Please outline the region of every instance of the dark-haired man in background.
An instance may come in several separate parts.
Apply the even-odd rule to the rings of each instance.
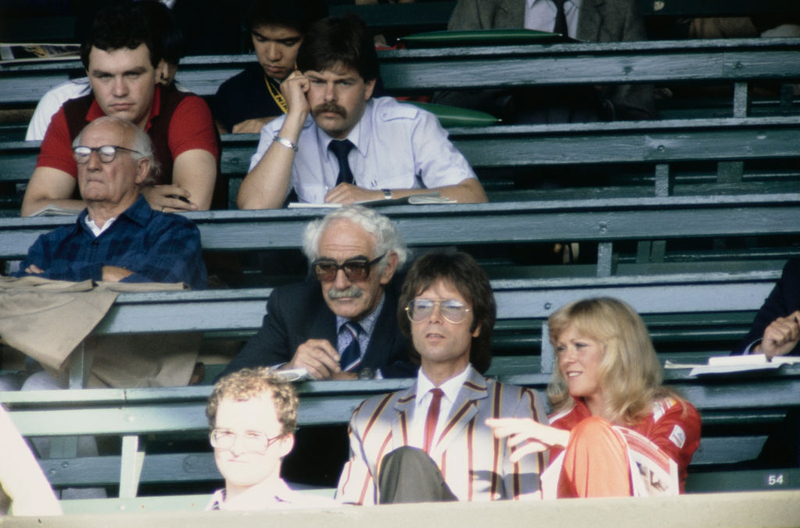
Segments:
[[[131,121],[145,131],[152,140],[159,169],[154,185],[142,189],[142,193],[152,208],[159,211],[204,210],[209,209],[216,179],[219,146],[208,106],[200,97],[158,85],[159,67],[162,56],[162,40],[153,33],[150,20],[144,8],[135,3],[109,7],[99,12],[93,24],[91,34],[81,47],[81,58],[89,78],[92,94],[66,102],[54,116],[43,140],[39,157],[23,201],[22,216],[28,216],[50,204],[78,211],[86,206],[76,194],[77,167],[71,152],[72,141],[88,123],[104,115],[117,116]]]
[[[495,439],[484,420],[499,417],[523,417],[548,422],[541,403],[534,390],[502,384],[484,376],[491,363],[491,335],[496,317],[496,304],[487,275],[470,256],[464,253],[432,253],[419,258],[411,268],[404,283],[399,303],[398,321],[403,332],[412,343],[411,357],[420,363],[416,383],[406,390],[367,399],[354,413],[350,422],[350,459],[342,471],[337,496],[343,503],[366,504],[444,500],[476,501],[540,498],[540,475],[546,464],[543,454],[513,464],[509,459],[511,451],[506,442]]]
[[[263,128],[258,148],[251,161],[250,171],[242,183],[236,203],[242,209],[280,208],[293,188],[300,202],[319,203],[328,202],[343,203],[401,197],[437,190],[443,196],[462,203],[485,202],[487,198],[482,187],[465,158],[452,144],[434,115],[389,97],[371,98],[378,75],[378,62],[372,38],[364,22],[356,16],[323,19],[314,24],[306,35],[298,53],[297,64],[299,71],[293,73],[280,85],[289,109],[286,115],[269,123]]]
[[[295,70],[298,51],[305,34],[312,23],[327,15],[327,6],[323,0],[255,0],[250,6],[246,20],[258,62],[247,65],[243,71],[222,83],[210,104],[219,133],[259,133],[265,124],[275,118],[286,113],[287,106],[279,85]]]

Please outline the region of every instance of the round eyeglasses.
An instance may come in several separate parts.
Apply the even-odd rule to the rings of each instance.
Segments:
[[[106,145],[98,147],[78,146],[72,148],[74,160],[79,164],[87,164],[93,152],[97,152],[99,158],[102,163],[112,163],[116,157],[118,149],[119,150],[130,152],[142,155],[141,153],[135,150],[120,146],[112,145]]]
[[[415,299],[410,301],[405,309],[408,318],[413,322],[421,322],[430,317],[433,313],[434,307],[438,305],[441,316],[447,321],[454,324],[458,324],[464,321],[468,312],[472,311],[462,303],[455,300],[449,300],[437,301],[426,299]]]
[[[335,260],[322,258],[312,262],[312,268],[316,278],[321,282],[327,282],[334,281],[339,269],[343,270],[348,280],[354,282],[366,280],[370,276],[371,267],[379,262],[386,254],[384,254],[370,261],[367,257],[360,256],[345,260],[342,264],[338,264]]]
[[[243,447],[247,452],[258,453],[266,452],[269,447],[285,435],[281,434],[271,438],[267,437],[265,433],[257,431],[246,431],[240,435],[228,429],[214,428],[210,434],[210,442],[213,447],[225,450],[231,449],[236,442],[237,438],[241,438]]]

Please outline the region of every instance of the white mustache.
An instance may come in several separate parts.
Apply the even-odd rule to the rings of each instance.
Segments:
[[[331,288],[328,292],[328,297],[334,300],[347,297],[348,298],[358,298],[364,295],[363,290],[355,286],[351,286],[345,289]]]

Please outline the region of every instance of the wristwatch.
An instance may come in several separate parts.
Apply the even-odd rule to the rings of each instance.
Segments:
[[[295,143],[285,138],[276,135],[273,137],[273,141],[278,143],[287,148],[297,151],[299,147]]]
[[[367,367],[358,371],[358,379],[363,380],[370,380],[375,378],[375,371],[371,368]]]

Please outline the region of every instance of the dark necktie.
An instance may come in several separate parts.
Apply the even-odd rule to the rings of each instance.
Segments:
[[[348,162],[348,155],[354,144],[348,140],[334,140],[329,143],[329,148],[335,155],[339,163],[339,171],[336,184],[344,183],[353,184],[354,178]]]
[[[443,390],[439,388],[431,389],[432,399],[428,411],[425,424],[424,439],[424,444],[423,448],[426,453],[430,453],[431,448],[433,443],[433,439],[439,417],[442,396],[444,395]]]
[[[566,0],[552,0],[556,6],[557,10],[553,32],[561,34],[564,36],[568,36],[568,31],[567,22],[564,4]]]
[[[357,323],[353,322],[347,322],[343,326],[352,336],[352,341],[341,351],[340,358],[340,365],[343,371],[351,371],[357,367],[361,362],[361,354],[360,345],[358,337],[362,330],[361,326]]]

